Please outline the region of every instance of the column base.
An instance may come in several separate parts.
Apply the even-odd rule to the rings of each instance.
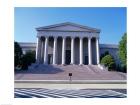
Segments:
[[[99,67],[102,65],[100,63],[96,65]]]
[[[54,65],[58,65],[56,64],[51,64]]]
[[[70,63],[70,65],[76,65],[74,63]]]
[[[79,66],[83,66],[83,64],[79,64]]]
[[[62,66],[66,66],[66,64],[61,64]]]

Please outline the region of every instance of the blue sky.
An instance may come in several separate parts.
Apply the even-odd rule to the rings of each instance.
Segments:
[[[90,27],[97,28],[101,30],[100,37],[100,43],[118,44],[122,36],[126,31],[126,23],[127,19],[126,8],[124,7],[97,7],[99,8],[95,7],[88,8],[90,7],[73,8],[75,7],[69,8],[63,8],[57,7],[59,8],[50,7],[52,8],[34,7],[16,7],[15,9],[14,18],[15,25],[14,28],[14,33],[15,41],[22,42],[36,42],[36,37],[37,33],[35,29],[36,28],[41,26],[45,26],[59,23],[66,22],[73,22],[78,24],[85,25]]]

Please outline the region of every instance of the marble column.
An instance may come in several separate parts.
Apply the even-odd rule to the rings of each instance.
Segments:
[[[91,38],[89,36],[88,41],[88,64],[91,65],[92,65],[92,53],[91,50],[92,52],[91,47]]]
[[[44,63],[44,46],[45,44],[43,39],[41,42],[41,63]]]
[[[99,38],[96,38],[96,55],[97,59],[97,63],[98,65],[100,61],[98,60],[100,60],[99,57]]]
[[[74,44],[74,37],[72,37],[71,40],[71,64],[74,64],[74,47],[75,49]]]
[[[83,38],[81,36],[80,41],[80,64],[78,65],[82,65],[83,63]]]
[[[41,41],[40,37],[37,37],[37,41],[36,50],[36,63],[40,63],[41,53]]]
[[[49,38],[47,37],[45,38],[45,42],[44,55],[44,64],[46,64],[47,66],[48,62],[48,42]]]
[[[53,54],[53,63],[55,66],[56,62],[56,58],[58,57],[56,57],[57,45],[57,37],[54,37],[54,41]]]
[[[63,38],[62,41],[63,39],[62,44],[62,65],[65,65],[65,49],[66,45],[65,41],[66,43],[66,38],[64,36]]]

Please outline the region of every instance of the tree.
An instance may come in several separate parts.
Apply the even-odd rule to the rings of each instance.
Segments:
[[[121,68],[122,68],[124,72],[126,72],[127,66],[127,33],[125,33],[122,37],[121,41],[119,43],[119,57],[121,61]]]
[[[101,62],[101,60],[104,56],[109,55],[109,51],[105,51],[102,55],[101,53],[100,60]]]
[[[28,69],[28,66],[32,64],[30,63],[35,63],[35,51],[32,51],[28,52],[24,55],[23,56],[21,60],[21,64],[22,66],[21,65],[22,69]]]
[[[20,63],[21,60],[22,54],[22,49],[18,43],[19,42],[14,42],[14,65],[16,68],[19,64],[20,66],[21,61]]]
[[[101,60],[101,64],[102,64],[107,67],[108,67],[109,70],[114,69],[115,69],[115,61],[112,56],[108,54],[109,55],[104,56]]]

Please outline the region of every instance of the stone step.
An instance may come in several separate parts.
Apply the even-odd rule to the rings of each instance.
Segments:
[[[28,69],[30,70],[41,71],[49,71],[47,70],[53,71],[51,70],[56,71],[54,70],[58,69],[66,71],[70,71],[71,70],[77,72],[75,71],[79,72],[79,71],[84,73],[85,72],[89,72],[93,71],[93,72],[97,73],[101,71],[102,71],[98,66],[94,65],[81,65],[83,66],[77,65],[64,65],[66,66],[60,65],[49,65],[39,64],[39,65],[34,63],[33,65],[32,63],[31,67],[30,65]]]

